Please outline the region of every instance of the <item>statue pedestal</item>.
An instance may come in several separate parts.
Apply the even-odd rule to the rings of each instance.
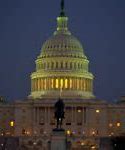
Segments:
[[[51,149],[52,150],[66,150],[67,149],[67,145],[65,131],[63,130],[54,129],[51,137],[51,147],[50,145]]]

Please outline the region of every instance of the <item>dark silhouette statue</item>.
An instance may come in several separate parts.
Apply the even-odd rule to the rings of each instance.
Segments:
[[[65,105],[63,101],[64,100],[59,99],[55,104],[55,118],[57,122],[56,127],[58,128],[56,129],[61,129],[63,118],[64,120],[64,109]]]
[[[61,10],[60,15],[61,17],[65,17],[65,5],[64,0],[61,0]]]

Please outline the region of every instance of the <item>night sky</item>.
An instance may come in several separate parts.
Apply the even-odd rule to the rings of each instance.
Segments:
[[[66,13],[69,18],[69,27],[72,32],[82,43],[85,49],[85,53],[88,57],[90,61],[90,69],[95,76],[94,87],[94,92],[97,97],[103,99],[110,101],[115,101],[121,96],[125,95],[125,0],[66,0]],[[41,46],[44,41],[55,31],[56,27],[56,18],[59,14],[60,10],[60,0],[0,0],[0,94],[10,100],[24,99],[30,92],[30,75],[35,69],[35,60],[40,52]]]

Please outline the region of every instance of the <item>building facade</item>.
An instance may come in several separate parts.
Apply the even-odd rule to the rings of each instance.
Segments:
[[[47,150],[49,146],[49,142],[51,137],[52,129],[55,128],[54,109],[54,105],[59,97],[64,100],[65,106],[65,118],[63,122],[63,127],[66,132],[68,141],[73,149],[82,149],[83,147],[90,146],[89,148],[95,148],[99,146],[99,139],[102,137],[108,137],[112,136],[121,135],[125,133],[125,98],[123,97],[116,103],[111,104],[103,100],[98,99],[94,96],[93,91],[93,82],[94,78],[93,74],[89,70],[89,61],[86,56],[82,45],[78,39],[72,35],[68,28],[68,17],[65,15],[63,2],[62,1],[61,12],[57,20],[57,28],[53,35],[43,44],[40,54],[35,61],[36,65],[36,69],[31,75],[31,92],[28,97],[24,100],[16,101],[11,104],[5,102],[1,97],[0,110],[0,132],[1,136],[10,136],[19,137],[22,146],[23,146],[33,150],[36,145],[37,149],[43,148]]]

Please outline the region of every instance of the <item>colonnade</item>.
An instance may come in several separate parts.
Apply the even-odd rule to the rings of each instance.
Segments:
[[[92,93],[93,87],[92,80],[83,78],[35,78],[37,79],[32,79],[31,85],[32,89],[32,93],[34,91],[49,90],[63,89],[72,90],[76,90],[91,91]]]
[[[37,62],[36,67],[37,70],[46,69],[51,69],[49,70],[58,69],[70,69],[77,70],[79,69],[82,70],[80,69],[84,70],[88,70],[88,64],[87,63],[82,61],[83,62],[67,62],[69,61],[65,62],[61,61],[62,62],[58,61],[56,62],[54,61],[52,62],[48,62],[40,63],[42,62]]]

